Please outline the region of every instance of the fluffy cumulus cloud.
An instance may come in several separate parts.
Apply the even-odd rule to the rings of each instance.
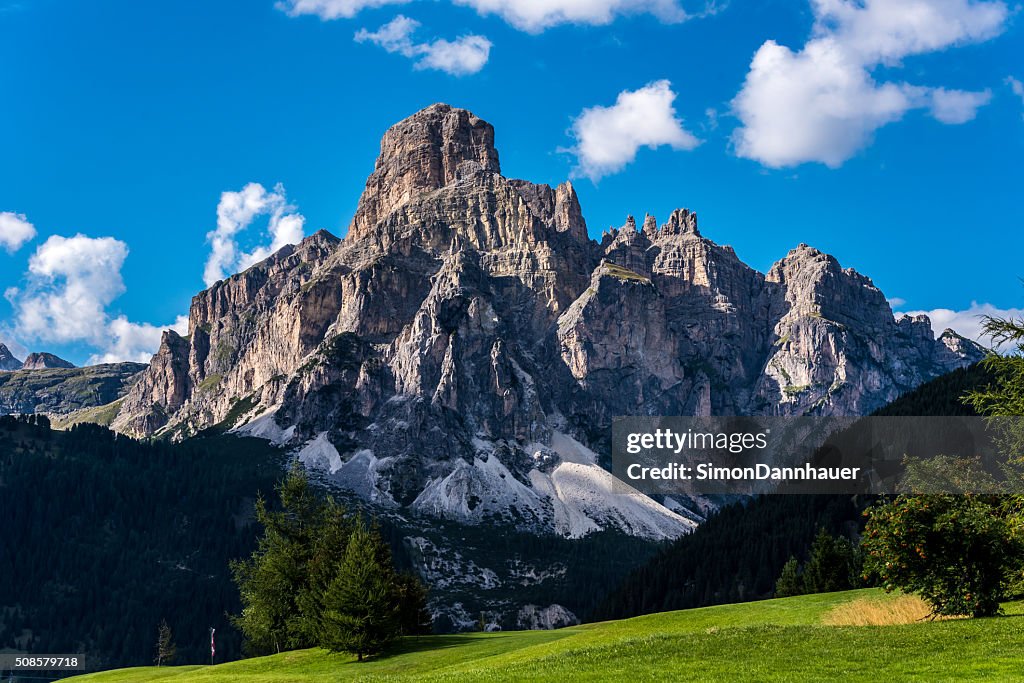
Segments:
[[[576,24],[607,25],[620,15],[650,13],[666,23],[677,23],[689,18],[677,0],[452,0],[456,4],[472,7],[482,15],[495,14],[520,30],[536,33],[556,25],[571,23]]]
[[[73,237],[52,236],[40,245],[29,261],[28,284],[25,290],[17,292],[15,304],[17,311],[17,330],[25,337],[59,343],[85,341],[95,345],[104,343],[106,334],[106,307],[125,291],[120,271],[129,251],[125,243],[113,238],[91,238],[80,234]]]
[[[568,23],[598,25],[608,24],[621,15],[647,13],[669,23],[684,21],[688,16],[677,0],[451,0],[454,4],[474,8],[480,15],[496,15],[518,29],[536,33],[553,26]],[[311,15],[327,20],[353,17],[364,9],[393,5],[405,4],[411,0],[282,0],[275,5],[290,16]]]
[[[992,93],[919,86],[897,81],[878,82],[874,75],[879,66],[896,67],[907,57],[986,40],[1003,31],[1009,13],[1005,3],[970,0],[811,0],[816,20],[812,38],[798,52],[769,39],[755,54],[742,89],[731,104],[741,124],[732,137],[737,154],[772,167],[792,166],[807,162],[819,162],[836,168],[868,144],[877,129],[900,119],[910,109],[924,109],[942,123],[959,124],[974,119],[977,109],[988,102]]]
[[[204,283],[209,286],[233,273],[241,271],[263,260],[286,245],[298,243],[304,236],[304,217],[296,212],[296,208],[288,203],[284,187],[279,183],[270,192],[258,183],[249,183],[241,191],[229,191],[222,193],[217,210],[217,228],[206,235],[211,248],[204,270]],[[240,234],[250,227],[260,217],[268,217],[266,232],[270,242],[247,252],[240,247],[238,241]]]
[[[467,35],[461,36],[452,41],[438,39],[428,42],[415,42],[412,36],[421,25],[418,21],[399,15],[373,33],[363,28],[355,34],[355,40],[360,43],[367,42],[378,45],[390,53],[397,53],[414,60],[414,68],[440,70],[456,76],[470,75],[479,72],[488,61],[492,43],[486,37],[478,35]]]
[[[25,215],[9,212],[0,212],[0,245],[9,253],[13,253],[26,243],[35,237],[36,233],[35,227],[27,219]]]
[[[573,122],[572,131],[577,143],[570,151],[576,155],[578,161],[574,173],[594,180],[619,171],[634,160],[640,147],[654,148],[668,146],[678,150],[688,150],[698,146],[699,140],[685,129],[673,106],[676,95],[668,80],[659,80],[637,90],[620,92],[613,106],[595,106],[584,110]]]
[[[103,350],[91,356],[88,362],[92,364],[125,361],[148,362],[158,348],[164,330],[171,329],[181,335],[188,334],[188,316],[178,316],[173,324],[165,326],[156,326],[146,323],[132,323],[124,316],[119,316],[109,322],[107,329],[109,336]]]
[[[5,294],[15,310],[13,334],[22,340],[49,343],[85,343],[100,350],[89,362],[111,362],[125,360],[147,361],[158,346],[162,328],[147,324],[132,323],[122,316],[112,320],[107,311],[108,306],[126,290],[120,272],[129,251],[125,243],[110,237],[94,238],[79,234],[73,237],[51,236],[30,257],[25,287],[8,289]],[[187,321],[180,318],[171,327],[187,326]]]
[[[936,335],[941,334],[947,328],[952,329],[963,336],[987,345],[990,341],[982,336],[985,316],[1000,318],[1024,319],[1024,309],[1015,308],[1001,309],[987,303],[972,302],[969,308],[961,310],[956,310],[941,308],[937,309],[901,312],[894,313],[897,318],[903,315],[927,315],[931,321],[932,328]]]
[[[291,16],[313,15],[325,20],[330,20],[344,18],[352,18],[365,9],[406,3],[411,0],[281,0],[274,5],[279,9]]]

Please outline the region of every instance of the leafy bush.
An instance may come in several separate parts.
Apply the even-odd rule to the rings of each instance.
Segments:
[[[1024,536],[1019,499],[993,496],[955,495],[914,496],[903,495],[891,502],[879,505],[870,510],[863,543],[866,573],[877,578],[888,592],[897,589],[918,594],[928,602],[934,615],[990,616],[998,613],[1000,600],[1004,599],[1014,573],[1024,562]]]

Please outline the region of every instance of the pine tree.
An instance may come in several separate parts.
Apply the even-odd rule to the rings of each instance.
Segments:
[[[798,562],[795,556],[791,556],[784,566],[775,586],[775,597],[789,597],[804,594],[804,582],[799,570]]]
[[[339,572],[331,581],[322,595],[322,612],[319,622],[319,644],[333,652],[352,652],[360,662],[367,655],[377,654],[400,634],[400,628],[395,574],[390,562],[390,553],[377,532],[368,528],[360,520],[352,531]]]
[[[297,627],[310,642],[318,643],[320,618],[323,610],[322,598],[331,582],[340,572],[353,526],[346,509],[329,497],[317,512],[317,530],[312,539],[312,546],[306,568],[307,587],[299,594],[296,601],[299,612]]]
[[[807,593],[819,593],[846,590],[851,588],[850,580],[853,557],[852,545],[843,537],[832,537],[822,526],[811,548],[810,557],[804,569],[804,582]]]
[[[402,635],[419,635],[430,634],[432,627],[432,617],[427,608],[427,592],[420,580],[413,574],[402,573],[396,576],[396,587],[398,603],[398,617]]]
[[[245,636],[247,647],[251,653],[266,653],[312,646],[315,642],[311,638],[300,608],[303,596],[309,588],[309,562],[318,532],[318,502],[300,465],[295,465],[278,488],[282,506],[280,511],[272,511],[261,497],[256,503],[256,518],[265,529],[257,549],[249,560],[232,563],[231,569],[240,591],[243,608],[241,614],[232,620]]]
[[[156,655],[154,660],[158,667],[166,663],[171,663],[176,656],[177,648],[174,642],[171,630],[166,620],[162,620],[158,628],[158,638],[156,646]]]

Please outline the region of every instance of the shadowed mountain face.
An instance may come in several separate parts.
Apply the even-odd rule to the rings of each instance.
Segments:
[[[13,371],[21,369],[23,365],[22,361],[18,360],[11,352],[6,345],[0,343],[0,371]]]
[[[613,416],[646,414],[866,414],[932,377],[980,359],[982,348],[948,331],[935,340],[926,317],[894,319],[884,296],[868,279],[809,246],[800,245],[763,275],[742,263],[733,250],[701,235],[695,214],[680,208],[661,225],[649,215],[639,229],[632,218],[598,242],[590,241],[576,193],[569,182],[555,188],[502,177],[492,126],[467,111],[436,104],[395,125],[387,133],[345,240],[322,231],[194,297],[189,338],[168,331],[148,370],[125,398],[114,426],[127,434],[185,437],[212,426],[233,428],[296,447],[302,459],[378,506],[472,523],[498,519],[575,538],[608,526],[651,538],[677,537],[693,523],[645,497],[612,495],[609,475],[599,466]]]

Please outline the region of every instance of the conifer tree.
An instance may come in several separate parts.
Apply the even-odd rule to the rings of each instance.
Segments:
[[[398,616],[402,635],[419,635],[430,634],[432,627],[432,617],[427,608],[427,593],[421,581],[413,574],[402,573],[396,576],[396,586],[398,605]]]
[[[376,654],[400,635],[400,628],[395,573],[391,566],[390,553],[377,532],[359,521],[352,530],[338,574],[331,580],[322,596],[322,611],[319,621],[319,645],[335,652],[344,651],[354,653],[360,662],[365,656]]]
[[[158,628],[158,637],[156,647],[156,654],[154,660],[158,667],[166,663],[171,663],[174,659],[177,652],[177,648],[174,642],[171,630],[166,620],[162,620]]]
[[[309,586],[308,565],[318,530],[317,509],[319,504],[300,465],[295,465],[278,488],[282,510],[272,510],[261,497],[256,503],[256,518],[265,530],[251,559],[232,563],[231,569],[240,591],[243,610],[233,621],[245,636],[248,649],[253,654],[308,647],[314,644],[302,615],[300,603]]]
[[[798,563],[795,556],[791,556],[784,566],[775,586],[775,597],[781,598],[794,596],[804,594],[804,585],[803,578],[800,573]]]
[[[807,593],[820,593],[847,590],[852,587],[850,581],[854,556],[852,545],[844,538],[831,536],[822,526],[813,544],[809,559],[805,567],[803,578]]]

